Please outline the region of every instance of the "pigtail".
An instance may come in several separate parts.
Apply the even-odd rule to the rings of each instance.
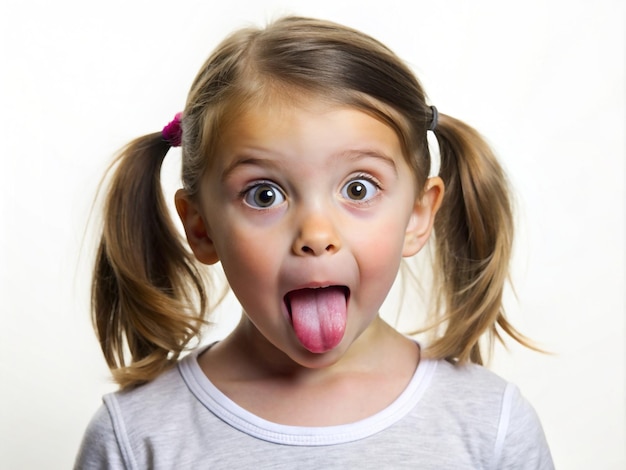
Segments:
[[[102,236],[97,254],[92,287],[92,318],[103,353],[117,383],[123,388],[147,382],[174,363],[189,342],[200,333],[206,304],[206,297],[202,279],[173,224],[161,190],[160,179],[161,165],[170,145],[162,139],[160,132],[137,139],[124,148],[108,171],[112,172],[104,207],[104,220]],[[190,304],[199,302],[200,310],[196,313],[190,311]]]
[[[504,315],[502,304],[503,291],[508,277],[513,238],[513,217],[507,179],[503,170],[488,145],[475,130],[457,119],[441,114],[435,133],[439,142],[441,159],[440,173],[446,188],[444,200],[435,220],[435,264],[435,286],[439,289],[437,312],[442,312],[440,319],[446,330],[429,348],[432,355],[460,363],[468,360],[480,364],[484,361],[478,340],[486,332],[491,347],[494,338],[501,339],[497,326],[521,343],[530,346],[528,340],[513,328]]]

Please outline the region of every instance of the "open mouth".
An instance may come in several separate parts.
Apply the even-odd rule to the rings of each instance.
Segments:
[[[315,353],[322,353],[334,348],[339,344],[344,335],[347,321],[347,308],[350,291],[346,286],[330,286],[326,287],[297,289],[286,294],[284,300],[296,335],[301,344],[308,350]]]

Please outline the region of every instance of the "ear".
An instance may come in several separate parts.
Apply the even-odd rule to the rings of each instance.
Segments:
[[[208,227],[196,203],[191,200],[185,190],[179,189],[175,195],[175,205],[179,216],[182,222],[186,235],[190,247],[195,256],[201,263],[209,265],[216,263],[219,259],[212,240],[209,235]]]
[[[402,256],[407,257],[415,255],[426,243],[431,234],[434,222],[435,216],[442,202],[444,193],[444,184],[440,177],[432,177],[427,180],[423,195],[420,199],[416,201],[406,229]]]

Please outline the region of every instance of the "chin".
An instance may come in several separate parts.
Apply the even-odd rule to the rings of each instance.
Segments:
[[[312,352],[300,345],[299,346],[299,353],[295,356],[297,357],[291,356],[292,360],[301,366],[308,369],[322,369],[331,367],[340,361],[346,355],[347,349],[343,341],[333,348],[326,351],[318,352]]]

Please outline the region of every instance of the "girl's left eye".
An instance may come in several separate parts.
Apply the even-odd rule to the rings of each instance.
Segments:
[[[350,181],[343,186],[341,193],[343,197],[349,200],[359,202],[364,202],[369,200],[377,194],[379,188],[375,183],[365,178],[359,178]]]
[[[285,197],[281,190],[275,185],[267,182],[263,182],[255,185],[248,189],[244,193],[244,202],[249,206],[255,208],[263,209],[278,205],[285,201]]]

